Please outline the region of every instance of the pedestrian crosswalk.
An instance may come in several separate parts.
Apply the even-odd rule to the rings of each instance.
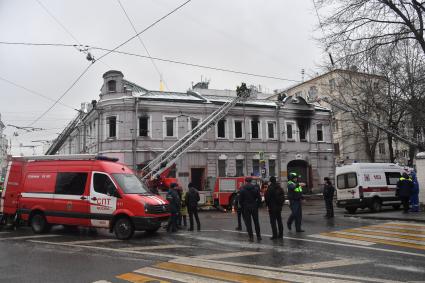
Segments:
[[[382,224],[358,227],[329,232],[319,233],[321,234],[310,235],[310,237],[323,238],[330,240],[353,243],[362,245],[379,244],[421,250],[425,250],[425,224],[389,222]]]

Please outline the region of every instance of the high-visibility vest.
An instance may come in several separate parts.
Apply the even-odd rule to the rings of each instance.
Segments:
[[[412,181],[412,179],[410,178],[407,179],[403,177],[399,177],[401,178],[398,180],[402,181],[407,180]]]
[[[302,187],[299,185],[295,187],[294,192],[302,193]],[[288,181],[288,185],[293,184],[297,185],[293,182],[291,181],[290,181]]]

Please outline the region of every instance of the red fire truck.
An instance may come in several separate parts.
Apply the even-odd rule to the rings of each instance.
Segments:
[[[263,198],[265,192],[267,188],[265,184],[260,177],[250,176],[249,177],[245,176],[239,177],[218,177],[216,180],[213,193],[214,205],[216,208],[221,207],[230,211],[234,202],[234,198],[236,197],[236,192],[241,189],[241,188],[245,183],[247,178],[253,179],[251,181],[260,187],[260,192]]]
[[[64,156],[55,155],[47,156],[15,157],[9,162],[7,172],[4,189],[1,195],[0,212],[9,223],[18,217],[29,223],[35,233],[47,232],[52,225],[57,224],[68,226],[81,226],[107,228],[116,235],[117,239],[127,239],[131,238],[135,230],[156,231],[160,228],[162,222],[168,220],[169,216],[168,202],[158,196],[151,194],[143,183],[136,177],[131,169],[113,159],[102,156],[88,155],[74,155]]]

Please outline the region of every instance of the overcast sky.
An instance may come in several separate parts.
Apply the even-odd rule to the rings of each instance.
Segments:
[[[151,56],[296,80],[301,80],[301,69],[305,69],[307,77],[314,75],[325,58],[323,50],[315,40],[320,35],[316,29],[318,23],[312,0],[231,0],[193,0],[184,7],[141,35],[142,40],[150,52]],[[0,41],[75,44],[75,40],[53,19],[51,14],[82,44],[112,49],[135,34],[117,0],[74,0],[70,1],[56,0],[38,0],[49,10],[51,15],[35,0],[0,0]],[[5,82],[1,78],[8,80],[53,99],[60,97],[89,63],[84,54],[71,47],[45,47],[0,45],[0,111],[4,124],[27,126],[50,106],[52,102]],[[93,66],[60,102],[78,109],[81,102],[99,98],[99,90],[102,84],[102,74],[110,69],[121,70],[126,79],[152,90],[159,90],[159,75],[150,60],[111,53]],[[200,81],[201,77],[211,79],[210,88],[223,89],[233,89],[243,81],[248,84],[259,85],[270,91],[287,87],[293,83],[286,81],[234,74],[160,62],[156,63],[168,89],[174,91],[186,91],[193,82]],[[48,130],[29,133],[18,131],[19,136],[12,138],[13,147],[12,154],[33,154],[30,148],[19,148],[19,144],[32,145],[33,140],[54,139],[63,128],[78,112],[57,104],[46,116],[32,126]],[[120,0],[137,30],[140,31],[185,1],[165,0]],[[136,38],[118,50],[146,55],[146,52]],[[10,138],[16,129],[7,126],[5,132]],[[90,50],[95,57],[100,57],[104,51]],[[41,154],[42,146],[36,152]]]

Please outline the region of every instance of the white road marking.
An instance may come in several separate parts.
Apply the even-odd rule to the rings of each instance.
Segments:
[[[356,265],[359,264],[369,263],[372,261],[366,260],[365,260],[343,259],[339,259],[337,260],[325,261],[310,263],[294,265],[286,266],[281,267],[284,269],[307,270],[311,270],[329,268],[344,266]]]
[[[190,246],[180,245],[159,245],[157,246],[143,246],[133,247],[123,248],[123,250],[141,251],[142,250],[155,250],[168,249],[185,248],[189,247]]]
[[[231,266],[240,266],[249,268],[276,271],[280,272],[284,271],[285,272],[301,274],[315,276],[324,277],[328,277],[342,279],[352,280],[366,282],[394,283],[398,283],[400,281],[387,280],[378,278],[364,277],[347,275],[337,274],[323,273],[325,272],[310,271],[296,270],[296,271],[289,269],[282,269],[282,267],[274,267],[258,265],[246,264],[233,262],[221,261],[208,260],[205,262],[214,262],[219,264],[223,264]],[[316,282],[314,279],[312,282]],[[339,282],[341,281],[336,281]]]
[[[115,239],[99,239],[95,240],[89,240],[71,241],[64,242],[62,243],[71,244],[84,244],[99,243],[116,242],[122,242],[121,240]]]
[[[377,232],[383,233],[400,235],[411,236],[419,237],[423,237],[425,241],[425,235],[416,234],[416,233],[403,232],[389,231],[385,230],[369,229],[367,227],[364,227],[360,228],[354,228],[349,230],[357,231],[361,231],[372,232],[379,233]]]
[[[112,283],[112,282],[104,280],[100,280],[92,282],[93,283]]]
[[[314,276],[309,276],[301,275],[290,273],[266,270],[257,268],[250,267],[246,267],[242,265],[228,265],[226,261],[226,263],[221,263],[214,261],[209,261],[199,260],[195,261],[192,259],[178,259],[170,261],[174,263],[190,265],[196,267],[203,268],[207,268],[230,272],[263,277],[272,279],[285,280],[293,282],[313,282],[318,283],[341,282],[357,282],[355,281],[343,280],[339,279],[327,278],[321,278]]]
[[[373,264],[376,266],[393,269],[403,271],[414,272],[421,273],[425,273],[425,269],[424,268],[420,268],[413,266],[402,266],[398,265],[382,264]]]
[[[51,234],[53,235],[41,235],[23,236],[16,236],[10,237],[0,238],[0,241],[6,240],[10,240],[31,239],[44,238],[53,237],[57,237],[61,235],[55,235]]]
[[[352,236],[358,236],[365,237],[373,239],[379,239],[393,241],[397,242],[408,243],[425,246],[425,242],[423,241],[410,240],[410,239],[395,238],[388,236],[383,236],[371,235],[367,234],[367,235],[359,233],[348,232],[342,231],[337,231],[338,234],[340,234]]]
[[[175,258],[179,258],[179,256],[177,256],[169,254],[163,254],[151,252],[143,252],[130,250],[104,247],[93,246],[74,244],[70,244],[58,242],[54,242],[35,240],[28,240],[31,242],[44,244],[61,246],[74,247],[90,249],[96,250],[113,251],[111,252],[125,253],[136,254],[154,256],[158,257]]]
[[[190,283],[224,283],[228,281],[222,281],[214,279],[192,275],[171,271],[160,269],[149,267],[145,267],[140,269],[134,271],[134,272],[150,276],[163,278],[173,280]]]
[[[247,251],[245,252],[234,252],[224,253],[212,254],[206,255],[196,256],[193,258],[206,259],[218,259],[229,258],[238,257],[255,255],[264,254],[264,252],[257,252]]]
[[[347,243],[358,245],[367,246],[375,245],[375,243],[357,240],[351,239],[338,238],[334,237],[317,234],[312,234],[314,235],[308,235],[308,237],[316,238],[321,239],[333,241],[335,241]],[[337,232],[340,233],[340,231]]]
[[[386,249],[367,246],[361,246],[357,245],[340,243],[336,242],[331,242],[315,240],[307,239],[303,238],[285,237],[283,238],[287,239],[291,240],[309,242],[325,244],[337,246],[350,247],[361,249],[378,251],[405,255],[423,257],[425,258],[425,254],[416,253],[397,250]],[[223,230],[221,231],[228,232],[234,232],[236,231],[227,230]],[[246,233],[244,232],[239,232],[242,233]]]

